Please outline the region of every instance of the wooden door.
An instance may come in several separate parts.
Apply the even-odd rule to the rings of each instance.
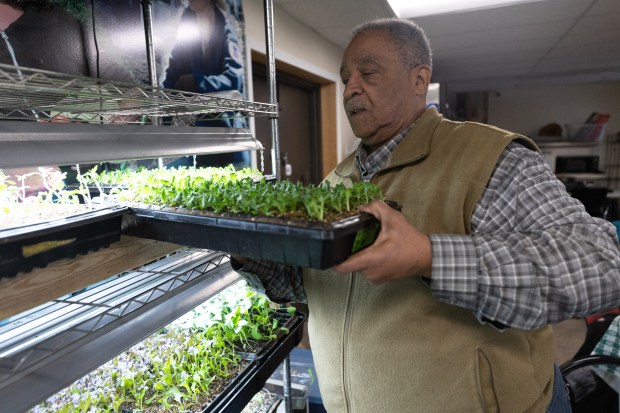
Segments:
[[[311,183],[318,184],[322,178],[320,125],[319,112],[319,85],[292,75],[278,72],[277,77],[277,91],[279,107],[279,144],[282,169],[281,177],[295,182]],[[270,120],[265,117],[256,117],[256,135],[265,147],[265,174],[271,174],[271,129]],[[268,91],[265,67],[261,63],[253,62],[253,81],[254,101],[261,102],[268,102]],[[291,166],[287,169],[285,163]]]

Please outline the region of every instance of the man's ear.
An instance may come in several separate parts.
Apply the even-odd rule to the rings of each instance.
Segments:
[[[416,94],[420,95],[422,94],[426,94],[429,86],[432,75],[432,69],[427,65],[419,65],[413,72],[415,77],[415,82]]]

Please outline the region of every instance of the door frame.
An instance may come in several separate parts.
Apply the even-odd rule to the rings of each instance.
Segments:
[[[278,59],[276,59],[276,72],[291,75],[296,77],[319,85],[319,114],[320,126],[318,130],[320,136],[321,166],[322,180],[337,164],[337,118],[336,98],[337,88],[335,82]],[[265,54],[253,49],[251,51],[251,62],[255,62],[266,65],[266,58]]]

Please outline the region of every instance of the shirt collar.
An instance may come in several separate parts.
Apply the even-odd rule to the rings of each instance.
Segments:
[[[369,153],[367,147],[363,144],[359,146],[355,156],[356,163],[361,174],[362,180],[368,181],[380,170],[388,163],[393,152],[415,125],[414,123],[389,140],[384,144],[373,152]]]

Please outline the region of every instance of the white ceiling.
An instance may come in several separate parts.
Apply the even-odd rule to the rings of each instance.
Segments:
[[[434,68],[433,82],[441,82],[451,92],[488,91],[524,87],[607,81],[620,81],[620,0],[546,0],[537,2],[476,11],[424,17],[414,19],[427,33],[433,50]],[[357,24],[373,17],[390,17],[394,15],[386,0],[275,0],[276,4],[296,19],[344,49],[349,39],[350,30]]]

